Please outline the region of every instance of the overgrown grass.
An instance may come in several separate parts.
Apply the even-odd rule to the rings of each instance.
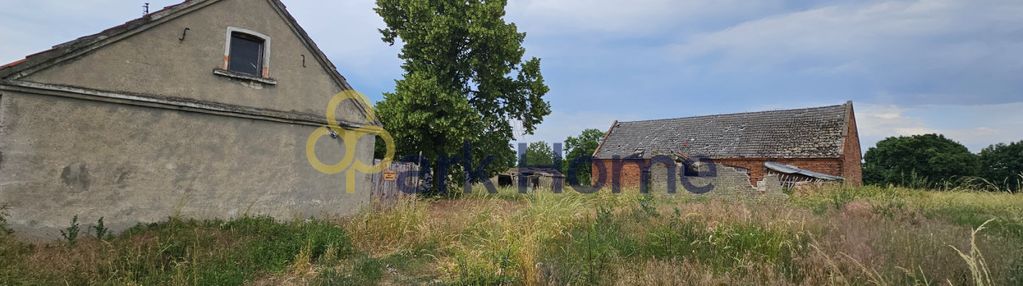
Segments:
[[[315,263],[324,256],[339,257],[352,253],[351,242],[344,229],[334,224],[321,221],[280,223],[266,217],[252,217],[226,221],[201,221],[172,219],[164,223],[137,226],[107,241],[92,238],[80,239],[77,244],[27,245],[8,240],[4,242],[5,247],[13,247],[16,251],[4,254],[4,260],[18,263],[4,263],[0,285],[53,285],[58,284],[83,285],[116,284],[154,285],[163,284],[186,285],[237,285],[263,276],[286,271],[291,266],[304,260]]]
[[[929,179],[914,172],[908,174],[904,174],[895,180],[894,184],[901,187],[916,189],[927,189],[933,191],[978,191],[995,192],[1020,193],[1019,186],[1023,186],[1023,171],[1019,174],[1005,178],[1001,181],[994,181],[986,179],[982,177],[974,176],[953,177],[938,179]]]
[[[371,212],[361,216],[362,225],[377,225],[368,237],[383,237],[390,233],[409,233],[405,243],[382,243],[393,246],[376,254],[380,258],[429,248],[428,255],[415,270],[398,268],[380,279],[408,281],[409,274],[421,278],[417,283],[433,282],[458,285],[671,284],[932,284],[951,282],[955,284],[973,284],[971,270],[950,246],[970,249],[970,230],[988,219],[996,218],[976,240],[977,251],[990,254],[991,275],[998,284],[1017,284],[1023,281],[1021,237],[1016,234],[1023,197],[1017,195],[962,192],[931,192],[908,189],[867,187],[861,188],[828,187],[794,195],[787,199],[708,197],[681,194],[677,196],[599,193],[594,195],[537,193],[522,195],[510,188],[491,195],[478,190],[473,195],[441,200],[405,199],[394,209]],[[416,231],[395,231],[388,226],[403,225]],[[412,203],[415,208],[401,206]]]
[[[868,186],[857,188],[837,187],[821,189],[814,192],[793,197],[791,201],[796,205],[809,208],[822,215],[830,211],[840,211],[848,209],[850,203],[857,202],[851,208],[859,208],[885,218],[918,220],[922,217],[970,227],[975,227],[989,220],[995,219],[988,225],[989,231],[998,232],[1006,236],[1023,240],[1023,195],[991,192],[951,191],[937,192],[904,188]]]
[[[205,285],[210,284],[305,285],[439,284],[444,285],[667,285],[776,284],[803,285],[840,284],[913,285],[1020,285],[1023,279],[1023,196],[1003,193],[934,192],[900,188],[833,186],[795,192],[787,198],[674,195],[641,195],[633,192],[584,195],[569,191],[562,194],[541,193],[519,194],[513,189],[502,189],[495,195],[478,189],[473,194],[441,199],[402,198],[388,208],[374,208],[338,221],[276,222],[266,218],[246,218],[225,222],[174,221],[137,227],[104,242],[86,237],[74,245],[28,246],[3,237],[0,250],[5,261],[17,261],[0,267],[0,284],[142,284]]]

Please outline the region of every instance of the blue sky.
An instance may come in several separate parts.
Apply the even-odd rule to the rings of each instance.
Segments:
[[[630,1],[586,0],[510,0],[507,19],[526,32],[526,54],[542,58],[542,69],[551,91],[548,96],[554,111],[532,136],[522,136],[522,140],[559,141],[588,127],[606,130],[614,120],[638,120],[838,104],[854,100],[864,151],[883,137],[939,132],[977,151],[991,143],[1023,140],[1023,16],[1023,1],[978,1],[946,0],[916,1],[826,1],[650,0]],[[285,1],[289,9],[354,86],[373,100],[379,100],[402,74],[396,48],[383,44],[377,31],[384,23],[372,12],[373,1]],[[125,22],[140,15],[143,1],[111,0],[79,1],[0,1],[0,60],[6,63],[57,44]],[[150,0],[153,10],[178,2]]]

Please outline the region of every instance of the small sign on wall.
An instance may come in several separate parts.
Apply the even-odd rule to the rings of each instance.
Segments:
[[[396,181],[397,179],[397,172],[393,170],[387,170],[383,171],[383,179],[386,181]]]

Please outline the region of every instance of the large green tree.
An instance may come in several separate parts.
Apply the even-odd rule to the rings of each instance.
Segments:
[[[565,148],[567,153],[565,163],[563,164],[564,174],[568,177],[570,165],[574,163],[579,158],[591,158],[605,133],[597,129],[584,129],[579,136],[569,136],[565,141]],[[579,184],[590,184],[591,164],[587,163],[583,163],[572,167]]]
[[[928,134],[910,136],[890,137],[878,142],[876,146],[869,149],[864,156],[864,166],[863,171],[864,181],[869,184],[891,184],[916,187],[928,187],[955,179],[977,175],[980,168],[980,162],[978,157],[961,144],[938,134]]]
[[[984,148],[980,153],[980,159],[982,166],[981,176],[1001,188],[1005,188],[1012,191],[1020,191],[1023,186],[1023,141],[1007,144],[1001,143]]]
[[[459,157],[464,142],[470,143],[473,169],[490,156],[494,159],[480,176],[488,177],[510,166],[516,159],[509,143],[514,137],[511,121],[522,125],[524,133],[531,134],[551,109],[544,96],[549,91],[540,71],[540,60],[536,58],[525,59],[522,44],[526,34],[518,32],[515,24],[504,21],[506,0],[378,0],[375,10],[384,20],[386,27],[380,30],[384,42],[391,44],[403,43],[399,58],[403,60],[404,78],[397,81],[395,91],[386,94],[376,107],[381,121],[394,138],[399,155],[407,156],[422,153],[424,157],[436,160]],[[462,164],[461,160],[451,165],[451,171],[457,172]]]
[[[554,158],[555,154],[551,146],[547,143],[543,141],[530,142],[525,152],[526,166],[552,166],[554,163]]]

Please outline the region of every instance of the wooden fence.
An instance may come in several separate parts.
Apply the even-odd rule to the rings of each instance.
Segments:
[[[372,198],[374,202],[384,206],[389,206],[396,202],[398,198],[404,195],[411,195],[417,192],[422,183],[419,177],[419,166],[414,163],[406,162],[392,162],[389,168],[382,172],[374,173],[370,175]],[[374,164],[380,164],[380,159],[374,161]]]

